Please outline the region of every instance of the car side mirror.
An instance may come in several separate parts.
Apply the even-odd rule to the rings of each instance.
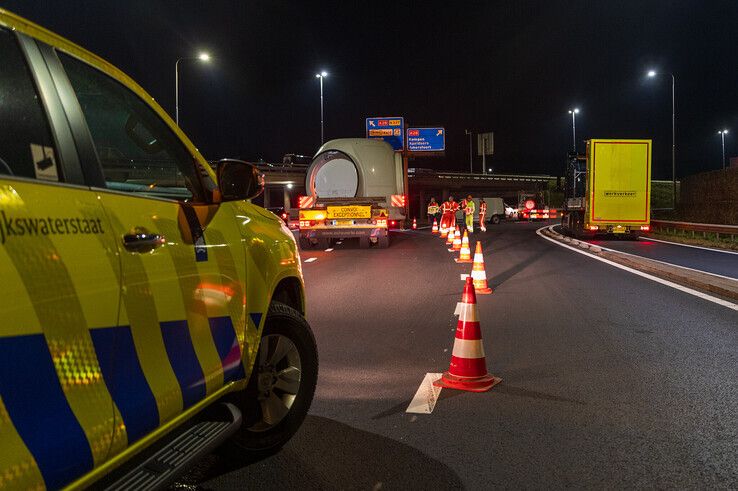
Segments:
[[[264,175],[253,165],[243,161],[231,159],[223,159],[217,162],[217,170],[218,184],[222,201],[232,201],[252,199],[260,195],[264,189]]]

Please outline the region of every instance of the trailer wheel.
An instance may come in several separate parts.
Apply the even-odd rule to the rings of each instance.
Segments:
[[[491,219],[491,222],[494,224],[499,224],[500,220],[500,217],[497,215],[493,215]]]
[[[389,239],[388,235],[383,237],[378,237],[376,245],[377,248],[388,248],[389,244]]]
[[[299,239],[299,245],[301,250],[306,251],[312,249],[312,245],[309,238],[300,236]]]

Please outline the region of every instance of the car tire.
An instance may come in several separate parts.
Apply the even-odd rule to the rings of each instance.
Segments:
[[[497,215],[493,215],[491,219],[491,222],[494,224],[499,224],[500,220],[500,217]]]
[[[248,457],[258,457],[270,455],[279,450],[296,432],[308,413],[316,387],[318,372],[318,357],[315,339],[308,323],[298,311],[275,300],[269,308],[254,366],[246,389],[237,395],[237,404],[243,415],[243,424],[230,441],[231,447],[246,453]],[[292,389],[295,397],[290,399]],[[295,383],[296,373],[299,377]]]

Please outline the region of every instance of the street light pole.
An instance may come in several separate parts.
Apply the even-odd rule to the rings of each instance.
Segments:
[[[722,152],[722,165],[724,171],[726,167],[725,154],[725,136],[728,132],[727,128],[722,130],[717,132],[721,136]]]
[[[464,129],[465,133],[469,136],[469,155],[470,173],[473,173],[473,169],[472,148],[472,132],[468,130]]]
[[[175,122],[179,127],[179,66],[180,62],[188,60],[194,60],[196,59],[206,63],[210,61],[210,56],[207,52],[202,52],[195,58],[190,57],[177,59],[175,63]]]
[[[320,82],[320,97],[321,119],[321,146],[324,142],[324,107],[323,84],[323,80],[328,74],[324,71],[316,74],[316,78],[319,78]]]
[[[576,114],[580,113],[578,108],[574,108],[570,110],[569,109],[569,114],[571,114],[572,118],[572,123],[573,145],[573,153],[576,154],[576,125],[575,120]]]
[[[675,173],[675,102],[675,75],[670,72],[672,80],[671,93],[672,91],[672,153],[672,174],[673,194],[672,207],[676,209],[676,195],[677,191]],[[658,73],[654,70],[649,70],[646,75],[650,78],[656,77]]]

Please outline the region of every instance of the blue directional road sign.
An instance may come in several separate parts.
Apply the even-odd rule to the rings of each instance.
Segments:
[[[433,128],[407,128],[407,150],[413,152],[436,152],[445,151],[445,129],[441,127]]]
[[[380,139],[390,144],[396,152],[404,150],[404,117],[375,117],[373,118],[366,118],[366,137],[370,139]]]

